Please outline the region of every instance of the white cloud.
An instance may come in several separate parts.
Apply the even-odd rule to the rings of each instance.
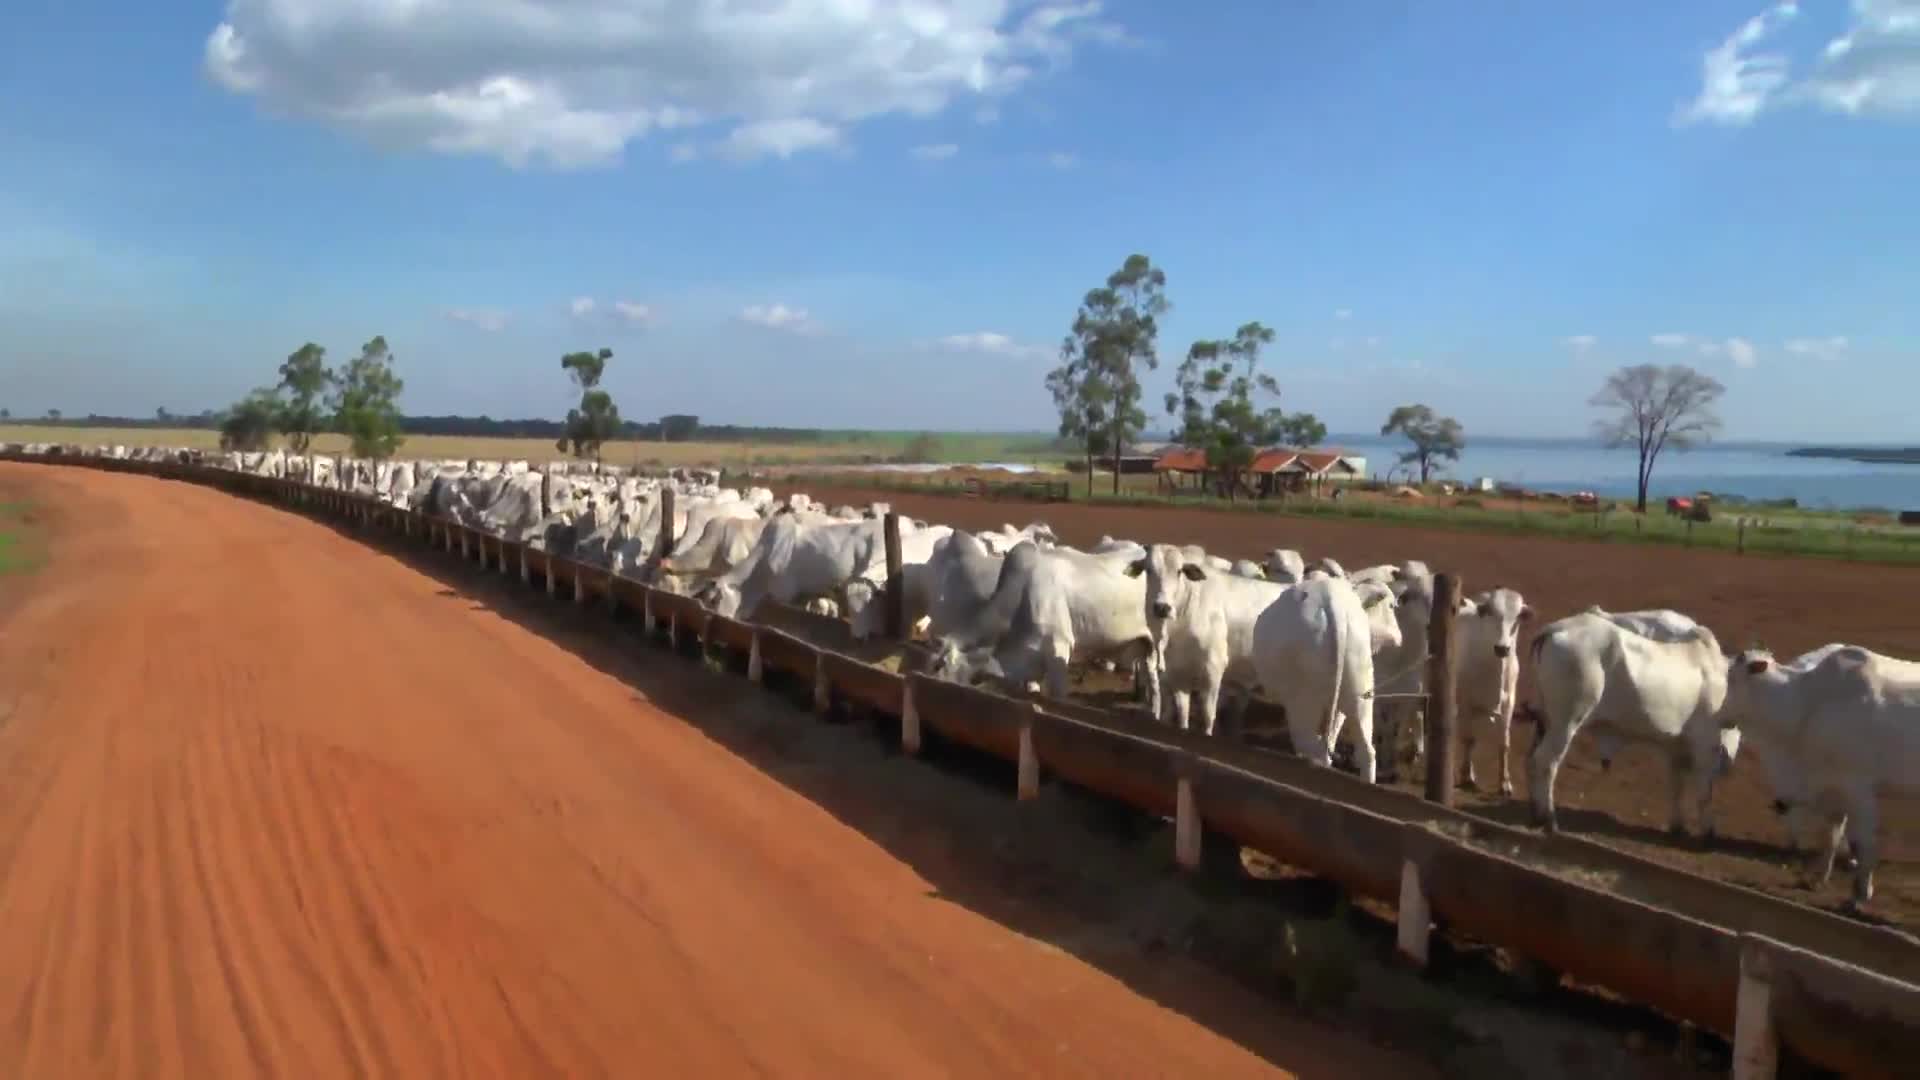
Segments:
[[[792,308],[780,303],[769,305],[752,305],[742,310],[739,317],[742,321],[767,328],[805,335],[819,332],[819,324],[814,321],[807,310],[800,308]]]
[[[1834,113],[1920,117],[1920,0],[1852,0],[1845,30],[1827,43],[1802,77],[1795,79],[1793,61],[1783,53],[1756,51],[1799,14],[1795,0],[1782,0],[1745,22],[1724,41],[1702,55],[1702,86],[1696,98],[1676,111],[1675,123],[1749,124],[1766,111],[1782,105],[1810,105]]]
[[[583,317],[592,313],[596,307],[596,301],[590,297],[577,297],[570,302],[569,307],[570,313],[576,317]]]
[[[656,320],[656,314],[651,307],[645,304],[626,300],[615,300],[611,306],[612,315],[621,322],[634,327],[644,327],[652,325]]]
[[[1655,346],[1668,349],[1679,349],[1690,348],[1707,357],[1727,357],[1739,368],[1753,368],[1757,363],[1757,348],[1748,340],[1737,336],[1719,340],[1689,333],[1670,332],[1651,335],[1650,341]]]
[[[1378,336],[1370,336],[1363,339],[1363,344],[1368,348],[1378,348],[1382,343],[1382,338]]]
[[[1757,349],[1752,343],[1742,338],[1734,337],[1727,340],[1724,344],[1724,350],[1735,366],[1744,369],[1751,369],[1757,365]]]
[[[1839,360],[1849,347],[1849,339],[1844,336],[1833,336],[1826,338],[1801,338],[1788,340],[1782,344],[1785,351],[1800,356],[1810,357],[1825,362],[1833,362]]]
[[[1562,339],[1562,344],[1568,347],[1578,354],[1585,354],[1594,348],[1598,343],[1597,337],[1589,334],[1581,334],[1579,335],[1572,335]]]
[[[492,309],[476,308],[454,308],[446,311],[445,315],[448,319],[466,324],[489,333],[501,331],[506,325],[509,317],[506,312]]]
[[[1066,64],[1079,45],[1113,46],[1131,39],[1103,16],[1101,0],[917,0],[913,3],[851,3],[846,0],[762,0],[738,4],[614,0],[228,0],[225,16],[204,43],[204,67],[218,84],[275,112],[313,120],[381,143],[453,154],[484,154],[518,166],[586,167],[616,161],[629,143],[656,131],[703,127],[713,135],[696,142],[728,155],[787,154],[840,146],[849,127],[880,116],[930,117],[964,98],[987,110],[1034,78]]]
[[[991,354],[1017,359],[1045,359],[1053,356],[1053,351],[1045,346],[1021,344],[1007,335],[989,331],[949,335],[938,339],[936,346],[952,351]]]
[[[1333,311],[1333,316],[1336,320],[1345,321],[1351,319],[1353,313],[1351,309],[1345,308],[1340,308]]]
[[[1650,341],[1654,346],[1671,349],[1687,347],[1697,341],[1693,334],[1675,332],[1657,333],[1651,336]]]
[[[1054,151],[1045,156],[1047,164],[1054,168],[1064,170],[1075,168],[1079,163],[1079,157],[1071,152],[1061,151]]]
[[[942,144],[925,145],[913,147],[909,153],[913,158],[923,161],[938,161],[952,158],[958,153],[959,148],[956,144],[946,143]]]

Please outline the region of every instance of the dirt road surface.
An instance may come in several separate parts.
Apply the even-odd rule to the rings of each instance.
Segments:
[[[1837,640],[1904,657],[1920,657],[1920,622],[1913,599],[1920,596],[1920,567],[1875,566],[1828,560],[1744,556],[1722,551],[1486,534],[1350,520],[1310,520],[1232,511],[1002,502],[808,485],[807,492],[828,505],[886,500],[902,513],[971,530],[1045,520],[1067,544],[1092,545],[1105,535],[1151,542],[1197,543],[1225,557],[1257,557],[1276,546],[1300,549],[1309,559],[1329,554],[1351,568],[1415,558],[1462,575],[1469,592],[1505,585],[1521,590],[1537,613],[1536,627],[1596,604],[1615,611],[1668,607],[1688,613],[1711,627],[1727,650],[1763,643],[1785,657]],[[1562,770],[1555,792],[1563,827],[1640,854],[1832,911],[1842,906],[1849,892],[1844,874],[1816,894],[1802,887],[1782,848],[1787,838],[1754,755],[1742,754],[1731,779],[1717,787],[1713,802],[1720,842],[1707,852],[1664,835],[1669,805],[1665,758],[1650,747],[1631,746],[1604,772],[1589,738],[1580,738]],[[1870,915],[1920,929],[1920,802],[1889,798],[1881,813],[1881,859]],[[1485,794],[1461,793],[1462,805],[1510,824],[1529,821],[1526,803],[1497,796],[1498,739],[1482,736],[1474,756]],[[1516,723],[1510,762],[1520,801],[1528,796],[1527,757],[1534,729]],[[1530,664],[1522,662],[1522,698],[1533,701]]]
[[[330,527],[194,486],[86,471],[0,464],[0,488],[52,511],[54,558],[0,612],[0,1076],[385,1076],[1082,1075],[1086,1076],[1425,1075],[1424,1064],[1291,1017],[1283,1007],[1171,953],[1134,965],[1127,981],[953,901],[911,865],[682,720],[704,710],[768,708],[745,683],[672,659],[587,658]],[[682,689],[643,696],[622,670],[643,664]]]

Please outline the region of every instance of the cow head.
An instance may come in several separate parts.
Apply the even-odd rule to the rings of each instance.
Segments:
[[[1305,576],[1305,563],[1303,558],[1296,550],[1276,548],[1269,552],[1263,563],[1263,567],[1269,580],[1285,584],[1293,584],[1302,581]]]
[[[1391,586],[1377,582],[1366,582],[1354,589],[1366,612],[1370,639],[1370,651],[1376,655],[1385,650],[1395,648],[1402,644],[1403,636],[1396,613],[1398,600]]]
[[[1737,729],[1751,711],[1751,690],[1754,684],[1779,675],[1778,663],[1770,652],[1761,648],[1752,648],[1729,658],[1726,679],[1726,695],[1719,713],[1720,726],[1724,729]]]
[[[884,616],[885,605],[877,602],[884,589],[883,585],[866,578],[853,578],[842,587],[845,600],[844,612],[854,625],[855,638],[863,640],[879,632]]]
[[[1207,577],[1207,569],[1202,561],[1189,558],[1190,552],[1168,544],[1156,544],[1149,548],[1145,556],[1128,565],[1124,572],[1130,577],[1138,578],[1144,575],[1146,579],[1145,606],[1150,626],[1158,626],[1173,615],[1185,603],[1191,583],[1202,581]]]
[[[1503,660],[1515,654],[1520,627],[1531,620],[1533,612],[1518,592],[1509,588],[1497,587],[1490,592],[1462,602],[1459,612],[1460,617],[1484,620],[1491,632],[1493,655]]]

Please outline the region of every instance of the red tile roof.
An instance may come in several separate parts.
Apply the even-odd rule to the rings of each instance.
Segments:
[[[1207,471],[1207,458],[1203,450],[1180,447],[1170,447],[1160,453],[1153,465],[1154,471],[1203,472]]]

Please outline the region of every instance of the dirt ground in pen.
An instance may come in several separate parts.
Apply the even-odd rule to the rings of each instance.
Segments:
[[[1615,611],[1662,607],[1684,612],[1707,624],[1730,651],[1761,644],[1786,657],[1837,640],[1908,658],[1920,658],[1920,569],[1539,537],[1490,535],[1371,522],[1313,520],[1227,511],[1002,502],[809,486],[807,493],[828,504],[886,501],[905,514],[967,529],[1045,520],[1067,544],[1091,545],[1105,535],[1149,542],[1197,543],[1227,558],[1255,557],[1275,547],[1295,547],[1307,557],[1332,556],[1350,569],[1412,558],[1461,575],[1469,593],[1504,585],[1521,591],[1537,614],[1535,627],[1597,604]],[[1800,887],[1783,848],[1787,838],[1756,760],[1744,754],[1713,796],[1719,840],[1708,852],[1666,835],[1669,800],[1665,761],[1650,748],[1630,747],[1603,772],[1589,738],[1581,737],[1563,767],[1556,790],[1562,828],[1650,857],[1833,911],[1847,899],[1850,878],[1841,872],[1817,894]],[[1882,859],[1868,916],[1920,930],[1920,802],[1889,799],[1881,813]],[[1498,796],[1498,741],[1484,736],[1475,754],[1478,774],[1491,796],[1462,791],[1461,805],[1509,823],[1527,822],[1526,754],[1535,735],[1532,726],[1515,724],[1511,762],[1517,798]],[[1523,662],[1522,700],[1533,700],[1530,674]]]
[[[0,1076],[1006,1076],[1432,1075],[1437,1044],[1463,1064],[1487,1049],[1498,1015],[1402,1049],[1257,990],[1190,956],[1190,889],[1171,874],[1136,876],[1146,856],[1123,846],[1079,861],[1068,848],[1097,832],[811,719],[744,681],[619,638],[601,619],[432,559],[381,552],[325,524],[196,486],[81,470],[0,464],[0,496],[49,509],[53,557],[28,578],[6,584],[0,642]]]

